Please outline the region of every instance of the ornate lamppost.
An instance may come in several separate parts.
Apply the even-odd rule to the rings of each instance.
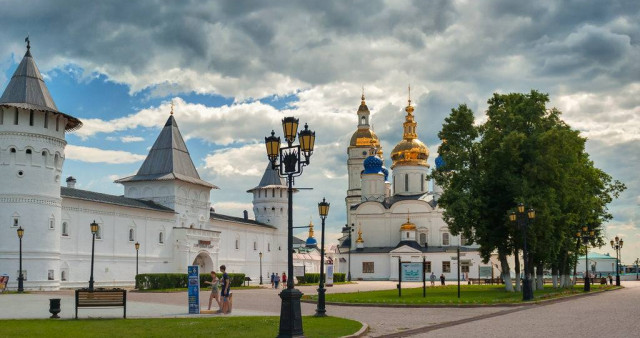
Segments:
[[[20,226],[17,230],[17,234],[19,238],[19,266],[18,287],[18,293],[20,293],[24,292],[23,281],[24,283],[24,278],[22,266],[22,238],[24,233],[24,229]]]
[[[588,247],[589,241],[595,237],[595,233],[594,230],[589,231],[588,227],[586,225],[582,227],[582,231],[577,231],[577,237],[582,240],[585,247],[585,264],[584,287],[584,291],[586,292],[590,291],[590,282],[588,264]]]
[[[299,120],[294,117],[285,117],[282,121],[284,136],[287,146],[281,147],[280,137],[276,137],[273,130],[270,136],[265,138],[267,153],[273,169],[279,168],[279,176],[287,178],[288,188],[288,248],[287,252],[288,258],[288,273],[287,288],[279,294],[282,300],[279,333],[279,337],[303,336],[303,332],[300,300],[302,293],[293,286],[293,223],[292,214],[293,206],[292,201],[294,178],[301,175],[304,167],[310,164],[310,157],[313,153],[315,141],[315,132],[309,130],[306,123],[303,131],[297,132],[298,128]],[[296,132],[299,138],[299,145],[293,145],[296,138]]]
[[[262,261],[263,253],[261,252],[259,252],[260,271],[260,274],[259,285],[263,285],[262,267]]]
[[[529,272],[529,264],[527,242],[527,238],[528,228],[535,218],[535,210],[531,208],[525,213],[525,207],[523,203],[519,203],[517,207],[517,212],[511,212],[509,215],[509,219],[512,223],[516,224],[523,234],[523,252],[525,276],[523,283],[523,301],[528,301],[533,299],[533,292]]]
[[[315,317],[322,317],[326,316],[325,301],[325,293],[326,289],[324,288],[325,282],[324,272],[325,250],[325,245],[324,241],[325,235],[325,221],[328,215],[330,204],[323,198],[322,202],[318,203],[318,208],[322,226],[321,229],[321,251],[320,274],[320,278],[318,292],[318,300],[316,312]]]
[[[139,242],[137,242],[133,245],[135,246],[136,254],[136,277],[139,273],[139,263],[139,250],[140,246]]]
[[[615,239],[610,241],[611,246],[616,252],[616,286],[620,286],[619,263],[620,257],[620,250],[622,249],[623,245],[623,239],[622,239],[617,236],[614,238]]]
[[[349,243],[348,260],[348,268],[347,281],[351,283],[351,275],[350,271],[351,261],[350,257],[351,255],[352,235],[355,229],[353,223],[350,228],[348,224],[346,224],[342,229],[342,233],[348,236]]]
[[[92,245],[91,264],[91,268],[89,284],[89,291],[93,291],[94,289],[94,280],[93,276],[94,264],[94,257],[95,241],[96,235],[99,229],[99,225],[94,220],[90,225],[90,227],[92,235]]]

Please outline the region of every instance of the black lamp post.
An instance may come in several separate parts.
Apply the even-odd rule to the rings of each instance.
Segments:
[[[263,285],[262,267],[262,261],[263,253],[261,252],[259,252],[260,269],[260,279],[259,284],[262,285]]]
[[[137,241],[134,245],[136,250],[136,277],[139,273],[139,263],[139,251],[140,245]]]
[[[528,301],[533,299],[533,292],[529,272],[529,264],[527,242],[527,238],[528,228],[535,218],[535,210],[531,208],[525,213],[525,207],[523,203],[519,203],[517,207],[517,212],[512,212],[508,215],[511,222],[516,224],[523,234],[523,253],[525,274],[523,284],[523,301]],[[517,278],[521,278],[518,275]]]
[[[610,241],[610,243],[612,247],[616,252],[616,286],[620,286],[619,264],[620,256],[620,251],[623,246],[623,240],[617,236],[614,238],[615,239]]]
[[[92,233],[92,245],[91,264],[91,268],[89,284],[89,291],[93,291],[94,289],[94,280],[93,276],[94,264],[94,258],[95,238],[97,233],[99,229],[99,225],[94,221],[90,224],[90,228]]]
[[[350,264],[351,260],[350,257],[351,253],[352,237],[352,232],[354,232],[354,225],[352,224],[350,228],[348,224],[346,224],[342,229],[342,233],[348,236],[349,243],[348,260],[348,267],[347,282],[351,282]]]
[[[17,234],[19,238],[19,269],[18,286],[18,290],[16,290],[20,293],[24,292],[23,281],[24,283],[24,278],[22,266],[22,238],[24,233],[24,229],[20,226],[17,230]]]
[[[293,206],[292,202],[294,178],[301,175],[303,171],[303,167],[309,165],[315,142],[315,132],[309,130],[306,123],[303,131],[297,132],[299,120],[294,117],[285,117],[282,121],[284,136],[287,146],[281,147],[280,137],[276,137],[273,130],[270,136],[265,138],[267,153],[273,169],[279,168],[280,177],[286,177],[288,185],[288,248],[287,252],[288,258],[288,274],[287,287],[279,294],[282,300],[279,333],[278,337],[285,337],[302,336],[303,332],[300,300],[302,293],[294,288],[293,279],[293,223],[292,214]],[[298,133],[299,145],[292,145]]]
[[[582,231],[577,231],[577,237],[582,240],[582,241],[585,246],[585,264],[584,287],[584,291],[586,292],[590,291],[590,282],[588,264],[588,247],[589,241],[595,237],[595,233],[592,229],[590,232],[586,225],[582,227]]]
[[[317,317],[322,317],[326,316],[325,301],[325,293],[326,289],[324,287],[325,283],[324,281],[325,277],[324,276],[325,246],[324,240],[325,236],[325,221],[328,215],[330,204],[323,198],[322,202],[318,203],[318,208],[322,226],[321,229],[321,251],[320,274],[320,278],[318,292],[318,300],[317,307],[315,315]]]

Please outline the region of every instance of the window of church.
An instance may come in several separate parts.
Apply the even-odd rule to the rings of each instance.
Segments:
[[[363,262],[362,265],[362,272],[365,273],[374,273],[374,262]]]
[[[424,192],[424,182],[425,184],[424,174],[421,174],[421,192]]]
[[[275,197],[275,189],[272,189],[272,197]]]
[[[47,112],[45,113],[44,122],[44,128],[48,128],[49,113]]]
[[[442,264],[442,269],[443,273],[450,273],[451,271],[451,265],[450,261],[443,261]]]
[[[10,152],[12,153],[16,153],[16,149],[14,148],[10,148]]]
[[[461,266],[460,266],[462,274],[463,273],[469,273],[470,269],[469,262],[461,262]]]
[[[19,225],[19,219],[18,217],[14,217],[13,220],[13,225],[14,227],[18,227]]]
[[[102,239],[102,226],[100,225],[98,225],[98,228],[95,236],[97,240],[98,239]]]
[[[267,248],[268,250],[266,251],[270,252],[270,243],[268,243],[268,247]]]
[[[425,264],[425,273],[429,273],[432,272],[431,269],[431,261],[426,261]]]
[[[67,222],[63,222],[62,225],[62,236],[67,236],[69,235],[68,230],[68,224]]]
[[[29,125],[32,126],[34,125],[34,111],[32,110],[30,110],[30,112]]]
[[[258,190],[258,196],[260,199],[261,195],[261,190]]]
[[[410,237],[410,233],[408,231],[406,234],[406,238],[409,238]]]
[[[49,221],[49,229],[54,229],[55,227],[55,220],[54,218],[50,218]]]
[[[0,125],[2,125],[4,121],[4,109],[2,108],[0,108]]]
[[[63,270],[62,272],[61,270],[61,281],[67,281],[67,272]]]
[[[253,247],[254,251],[257,250],[257,242],[254,241],[253,243]]]
[[[464,235],[465,234],[461,234],[460,237],[460,245],[469,245],[467,244],[467,240]]]
[[[54,270],[48,270],[48,280],[54,280]]]
[[[405,175],[405,180],[404,185],[405,185],[404,189],[405,193],[407,191],[409,191],[409,179],[408,174]]]
[[[59,116],[57,116],[56,119],[56,131],[59,131]]]
[[[165,233],[161,232],[159,234],[159,244],[164,244],[164,234]]]
[[[281,188],[280,190],[280,198],[284,197],[283,196],[283,192]]]
[[[445,246],[449,246],[450,244],[450,234],[446,232],[442,234],[442,245]]]
[[[239,248],[239,241],[237,238],[235,241],[235,249],[238,250]]]
[[[135,234],[134,229],[130,228],[132,229],[129,229],[129,241],[132,242],[135,240]]]
[[[423,246],[427,243],[427,234],[425,233],[420,233],[419,238],[419,244]]]
[[[15,109],[14,120],[14,125],[18,125],[19,119],[19,112],[18,108]]]

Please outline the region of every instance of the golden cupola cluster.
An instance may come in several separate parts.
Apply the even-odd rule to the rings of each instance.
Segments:
[[[405,109],[407,114],[403,126],[404,131],[403,138],[394,148],[391,153],[392,163],[391,169],[397,166],[428,166],[427,161],[429,155],[429,151],[427,147],[424,143],[417,139],[416,128],[417,124],[413,116],[414,108],[411,104],[411,100],[409,96],[408,105]]]
[[[369,120],[370,112],[366,104],[365,99],[364,92],[361,97],[361,103],[358,109],[357,115],[359,120],[358,124],[358,128],[351,138],[350,143],[350,147],[365,147],[369,148],[373,145],[377,147],[380,145],[378,137],[373,130],[369,127]]]
[[[405,230],[409,231],[416,230],[416,225],[410,221],[410,217],[408,215],[407,218],[407,222],[401,225],[400,230]]]

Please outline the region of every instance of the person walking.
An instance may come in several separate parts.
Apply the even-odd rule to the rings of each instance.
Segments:
[[[230,284],[230,279],[226,271],[226,266],[221,264],[220,269],[221,273],[222,271],[221,285],[222,307],[220,312],[224,314],[231,313],[231,305]]]
[[[441,274],[440,278],[441,284],[442,285],[444,286],[445,284],[445,278],[444,274]]]
[[[431,271],[430,280],[431,286],[434,286],[435,284],[436,276],[433,271],[432,273]]]
[[[275,285],[275,289],[278,289],[279,287],[280,277],[277,273],[274,278]]]
[[[215,271],[211,271],[211,273],[212,281],[206,281],[203,283],[212,285],[212,288],[209,300],[208,306],[208,310],[211,310],[211,306],[214,298],[219,307],[218,311],[222,310],[221,309],[221,304],[218,293],[219,285],[220,280],[218,279],[216,274]]]
[[[270,279],[271,277],[271,287],[274,288],[275,278],[275,273],[272,273]]]
[[[287,277],[285,272],[283,272],[282,275],[282,285],[284,289],[286,287]]]
[[[613,285],[613,279],[611,274],[608,274],[608,277],[610,285]]]

